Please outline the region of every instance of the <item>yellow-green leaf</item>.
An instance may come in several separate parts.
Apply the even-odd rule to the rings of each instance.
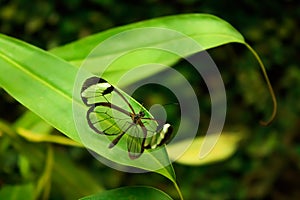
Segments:
[[[185,146],[191,142],[190,140],[186,140],[172,145],[168,145],[167,148],[171,160],[178,159],[176,161],[176,162],[187,165],[202,165],[220,161],[222,161],[230,157],[236,151],[238,143],[242,137],[240,133],[222,133],[217,141],[217,142],[209,154],[203,158],[200,158],[200,150],[203,143],[205,137],[216,137],[211,135],[203,137],[198,137],[193,140],[192,143],[184,153],[177,159],[177,158],[178,152],[176,152],[176,149],[182,149],[181,146],[185,147]]]

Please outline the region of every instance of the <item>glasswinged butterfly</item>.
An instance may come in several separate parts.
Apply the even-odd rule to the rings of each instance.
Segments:
[[[126,94],[122,92],[103,79],[96,77],[91,77],[85,81],[81,89],[81,97],[85,105],[89,107],[86,116],[89,127],[97,133],[115,137],[109,145],[109,148],[113,148],[125,134],[127,137],[126,141],[127,145],[127,148],[130,159],[135,159],[141,156],[145,149],[154,149],[167,143],[171,136],[173,129],[169,123],[163,124],[158,120],[153,118],[145,108],[136,102],[135,103],[139,108],[138,112],[133,105],[132,107],[130,98],[126,97]]]

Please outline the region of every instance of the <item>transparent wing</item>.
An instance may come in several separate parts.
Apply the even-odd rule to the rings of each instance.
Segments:
[[[106,80],[95,77],[93,77],[86,80],[82,86],[81,95],[83,101],[86,105],[90,107],[87,112],[87,116],[86,116],[89,126],[96,132],[101,134],[112,135],[118,135],[126,130],[128,125],[131,120],[131,115],[130,108],[132,107],[127,105],[127,102],[123,96],[110,84]],[[111,103],[113,99],[116,104]]]
[[[147,135],[147,131],[145,127],[136,124],[132,124],[132,126],[128,129],[127,134],[127,145],[129,157],[132,159],[136,159],[136,158],[140,157],[144,150],[144,147],[145,139]]]
[[[92,78],[87,79],[84,83],[81,89],[81,97],[83,102],[88,106],[92,106],[97,103],[100,102],[108,102],[112,92],[114,89],[114,87],[106,81],[104,79],[100,79],[96,77],[92,77]]]
[[[117,136],[112,141],[108,148],[113,148],[126,133],[127,141],[127,147],[130,159],[135,159],[140,157],[144,150],[152,148],[152,149],[165,143],[165,138],[161,138],[170,132],[163,127],[163,125],[159,125],[158,121],[154,119],[148,111],[141,105],[139,103],[128,97],[128,95],[120,91],[114,87],[105,80],[97,77],[93,77],[86,80],[82,86],[81,93],[82,100],[89,108],[86,116],[89,126],[97,133],[113,136],[113,135]],[[133,105],[137,109],[138,113],[133,109]]]
[[[110,135],[117,135],[121,133],[127,129],[130,125],[131,121],[132,121],[128,113],[121,112],[117,110],[112,109],[111,107],[102,105],[100,104],[101,105],[94,106],[89,109],[87,113],[87,120],[90,127],[96,132],[101,134]]]

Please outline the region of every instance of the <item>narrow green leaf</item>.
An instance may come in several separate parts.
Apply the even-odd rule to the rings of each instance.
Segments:
[[[28,110],[20,117],[17,120],[13,125],[18,134],[29,141],[34,142],[48,142],[65,145],[75,146],[80,147],[84,147],[79,143],[74,141],[64,136],[54,135],[50,134],[53,129],[53,127],[34,113]]]
[[[54,186],[58,185],[58,188],[52,188],[53,193],[56,193],[58,189],[65,197],[65,199],[77,199],[83,196],[103,190],[100,184],[99,180],[96,180],[93,175],[88,172],[84,170],[76,163],[71,160],[69,155],[65,152],[55,148],[53,154],[54,152],[55,161],[53,164],[53,171],[51,177],[51,181],[55,182]],[[19,138],[14,140],[13,146],[18,150],[19,154],[27,158],[33,169],[40,169],[45,167],[46,154],[45,153],[44,148],[37,148],[37,146],[27,142],[23,140],[18,140]],[[15,131],[10,126],[6,125],[0,123],[2,129],[6,131],[12,132],[11,135],[16,135]],[[27,130],[36,130],[36,124],[32,122],[31,126],[26,125]],[[33,116],[32,114],[26,115],[24,116]],[[17,121],[14,125],[19,124]],[[20,127],[25,127],[23,126],[17,126]],[[26,149],[26,151],[23,150]]]
[[[33,184],[29,183],[30,184],[18,185],[14,185],[10,186],[8,185],[1,188],[0,193],[0,199],[11,200],[22,200],[26,197],[27,200],[33,200],[34,198],[34,189]]]
[[[4,88],[7,92],[17,100],[50,124],[76,141],[80,141],[76,131],[72,116],[72,93],[73,85],[77,70],[72,65],[45,52],[37,48],[25,43],[7,36],[0,35],[0,86]]]
[[[24,179],[28,178],[31,174],[30,169],[30,163],[28,159],[24,156],[23,155],[19,155],[18,158],[18,166],[21,174],[24,178]]]
[[[90,68],[97,69],[93,72],[99,74],[103,72],[106,62],[114,60],[111,67],[104,70],[111,83],[116,83],[122,75],[131,69],[137,66],[148,63],[158,63],[168,65],[172,65],[179,59],[178,55],[173,54],[165,51],[158,51],[157,48],[165,49],[169,50],[174,48],[174,44],[177,44],[175,51],[182,52],[183,56],[187,56],[202,50],[205,50],[225,44],[233,42],[241,43],[245,44],[243,36],[227,22],[215,16],[207,14],[181,14],[183,15],[168,16],[144,21],[115,28],[96,34],[90,36],[63,46],[49,51],[75,65],[79,66],[87,62]],[[128,79],[128,84],[158,72],[158,71],[150,68],[148,72],[144,72],[130,81]],[[186,43],[185,36],[197,42],[201,49],[187,48],[192,45]],[[141,36],[134,34],[130,37],[126,35],[117,35],[132,30],[138,31]],[[101,50],[89,55],[99,44],[105,44],[104,48]],[[161,29],[161,32],[156,33],[148,29],[151,28]],[[171,30],[181,34],[172,34],[166,30]],[[145,48],[147,47],[156,48],[156,50]],[[126,53],[130,55],[122,57]],[[115,62],[114,58],[118,58]]]
[[[215,16],[208,14],[183,14],[181,15],[167,16],[139,22],[115,28],[93,35],[71,43],[64,46],[55,48],[49,51],[70,62],[81,63],[87,56],[99,43],[112,36],[124,31],[136,28],[152,27],[156,27],[172,29],[181,32],[194,39],[205,49],[208,49],[232,42],[244,43],[244,39],[242,35],[227,22]],[[156,42],[145,36],[147,42],[155,43]],[[117,52],[112,52],[108,49],[107,54],[113,54]],[[133,44],[137,47],[141,47],[141,44]],[[119,49],[121,52],[125,50]]]
[[[33,132],[45,135],[50,133],[53,129],[53,127],[49,124],[43,120],[38,116],[32,112],[28,110],[22,116],[18,118],[16,122],[13,124],[15,129],[21,128],[23,129],[27,129]]]
[[[156,200],[154,199],[161,200],[173,200],[170,196],[163,192],[155,188],[150,187],[136,186],[134,187],[127,187],[119,188],[107,191],[97,194],[81,198],[81,200],[107,200],[111,199],[126,200]]]

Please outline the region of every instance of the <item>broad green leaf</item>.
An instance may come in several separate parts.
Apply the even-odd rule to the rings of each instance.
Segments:
[[[215,162],[222,161],[230,157],[237,149],[238,142],[242,139],[241,133],[227,133],[223,132],[220,136],[217,142],[210,153],[204,158],[200,158],[200,149],[204,141],[204,137],[198,137],[194,139],[192,143],[184,153],[178,158],[177,157],[179,153],[175,149],[181,149],[180,146],[184,147],[191,142],[188,140],[179,142],[175,144],[166,146],[169,153],[171,160],[176,160],[176,162],[187,165],[203,165]],[[207,137],[212,137],[208,135]]]
[[[134,67],[147,63],[158,63],[167,65],[171,65],[178,61],[178,56],[169,52],[163,51],[157,51],[145,48],[146,47],[172,49],[175,41],[177,45],[177,51],[181,51],[183,47],[188,47],[190,44],[185,44],[184,37],[187,37],[199,44],[202,51],[225,44],[233,42],[241,43],[245,43],[242,35],[227,22],[215,16],[207,14],[181,14],[183,15],[168,16],[144,21],[115,28],[96,34],[90,36],[63,46],[49,51],[75,65],[79,66],[88,60],[89,68],[97,68],[96,73],[101,74],[107,60],[118,59],[112,66],[105,70],[111,83],[116,83],[123,74]],[[148,27],[162,28],[176,31],[181,34],[175,34],[162,31],[161,34],[141,28],[150,28]],[[158,72],[152,69],[143,73],[131,80],[128,80],[128,84]],[[135,34],[131,36],[125,36],[119,35],[134,29],[139,29],[141,37]],[[196,53],[194,47],[186,51],[182,52],[183,56],[187,56]],[[89,55],[99,44],[106,44],[102,51],[97,51]],[[130,54],[123,58],[124,53]]]
[[[82,142],[78,134],[74,124],[72,105],[73,101],[72,96],[73,87],[75,80],[77,69],[68,63],[44,51],[25,43],[0,34],[0,84],[8,93],[51,125],[77,142]],[[86,121],[83,121],[83,125],[87,138],[88,143],[85,143],[86,147],[92,150],[105,158],[123,165],[132,166],[152,171],[156,170],[163,175],[174,181],[175,177],[174,172],[165,150],[155,156],[148,154],[136,160],[130,160],[124,152],[118,152],[118,148],[114,148],[111,152],[108,148],[108,142],[105,136],[96,134],[87,126]],[[82,113],[86,113],[87,108],[79,99],[75,97],[74,107]],[[124,147],[126,146],[122,140],[119,144]],[[85,114],[81,116],[85,120]]]
[[[10,185],[12,186],[7,185],[1,188],[0,193],[0,199],[11,200],[22,200],[26,197],[27,200],[33,200],[34,198],[34,189],[33,184],[29,183],[30,184],[18,185]]]
[[[132,187],[127,187],[119,188],[103,192],[89,196],[81,198],[81,200],[107,200],[111,199],[126,200],[155,200],[153,199],[162,200],[169,200],[173,199],[170,196],[163,192],[155,188],[150,187],[134,186]]]

